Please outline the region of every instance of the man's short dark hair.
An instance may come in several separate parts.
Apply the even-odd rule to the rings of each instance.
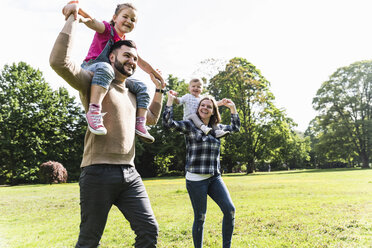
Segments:
[[[134,41],[130,40],[122,40],[115,42],[112,46],[110,50],[110,54],[117,49],[118,49],[122,46],[124,45],[128,47],[137,49],[135,44]]]

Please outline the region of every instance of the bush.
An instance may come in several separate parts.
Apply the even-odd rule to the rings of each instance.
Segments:
[[[183,171],[179,171],[171,170],[173,171],[169,171],[164,173],[158,174],[159,177],[164,177],[179,176],[185,176],[185,173]]]
[[[43,183],[47,184],[58,183],[66,183],[67,179],[68,176],[67,171],[62,164],[54,161],[49,161],[40,165],[39,176],[40,174],[40,182]]]
[[[348,164],[347,163],[339,162],[335,161],[337,162],[328,162],[322,163],[317,167],[321,169],[338,168],[347,168],[348,166]]]

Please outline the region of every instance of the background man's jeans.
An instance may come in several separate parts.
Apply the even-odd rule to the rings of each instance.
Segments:
[[[79,179],[80,193],[81,217],[80,232],[78,241],[75,247],[98,247],[107,219],[110,208],[114,205],[121,211],[130,224],[136,235],[135,247],[156,247],[158,232],[158,225],[154,216],[146,190],[140,176],[134,167],[127,165],[92,165],[83,168]],[[131,246],[131,244],[122,244],[125,246]]]
[[[205,219],[207,207],[207,194],[215,201],[222,211],[224,215],[223,220],[222,227],[223,247],[227,248],[231,247],[231,241],[234,227],[235,213],[235,208],[231,199],[229,192],[220,175],[200,181],[192,181],[186,180],[186,185],[192,205],[194,212],[194,220],[192,232],[193,237],[194,247],[198,248],[202,248],[203,236],[203,227]]]

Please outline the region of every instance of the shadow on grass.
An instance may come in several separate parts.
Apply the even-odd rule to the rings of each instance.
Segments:
[[[282,171],[262,172],[257,172],[252,174],[238,173],[227,174],[223,174],[223,176],[228,177],[232,177],[251,176],[272,176],[280,174],[281,175],[290,174],[309,173],[316,173],[335,172],[344,172],[357,171],[364,170],[366,169],[356,168],[335,168],[331,169],[308,169],[294,170]]]
[[[185,177],[183,176],[165,176],[163,177],[152,177],[142,178],[143,181],[156,180],[172,180],[185,179]]]
[[[68,183],[51,184],[39,184],[41,183],[33,184],[26,184],[10,185],[0,185],[0,188],[4,187],[5,189],[5,187],[18,188],[25,187],[29,188],[46,187],[50,187],[56,185],[65,185],[76,184],[76,182],[66,182]]]
[[[223,177],[236,177],[257,176],[270,176],[290,174],[307,173],[314,173],[337,172],[346,172],[353,171],[368,170],[372,170],[372,168],[367,169],[357,168],[334,168],[332,169],[307,169],[295,170],[283,171],[261,172],[257,172],[252,174],[240,173],[233,173],[223,174]],[[185,179],[185,177],[183,176],[165,176],[163,177],[154,177],[142,178],[143,181],[160,180],[174,180]],[[0,185],[0,187],[20,187],[24,186],[31,187],[44,187],[49,185],[51,184],[21,184],[19,185]],[[75,184],[78,182],[69,182],[65,184]]]
[[[357,171],[362,169],[360,168],[335,168],[333,169],[307,169],[295,170],[283,171],[261,172],[257,172],[252,174],[240,173],[233,173],[223,174],[223,177],[237,177],[256,176],[268,176],[283,175],[288,174],[309,173],[315,173],[334,172],[338,172]],[[143,181],[156,180],[174,180],[185,179],[185,177],[183,176],[165,176],[163,177],[155,177],[143,178]]]

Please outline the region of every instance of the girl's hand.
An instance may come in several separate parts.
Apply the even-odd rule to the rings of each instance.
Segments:
[[[152,81],[155,85],[157,89],[161,88],[162,90],[161,86],[161,84],[160,80],[158,80],[156,76],[152,73],[150,74],[149,74]]]
[[[92,22],[93,20],[93,18],[83,10],[81,8],[78,10],[78,14],[81,16],[79,18],[79,22],[83,23]]]
[[[91,18],[87,18],[80,16],[78,18],[80,23],[87,23],[92,21],[92,19]]]
[[[153,74],[161,83],[161,87],[163,90],[166,86],[166,84],[163,78],[162,79],[162,74],[160,70],[158,69],[157,68],[155,72],[154,70],[151,74]]]

